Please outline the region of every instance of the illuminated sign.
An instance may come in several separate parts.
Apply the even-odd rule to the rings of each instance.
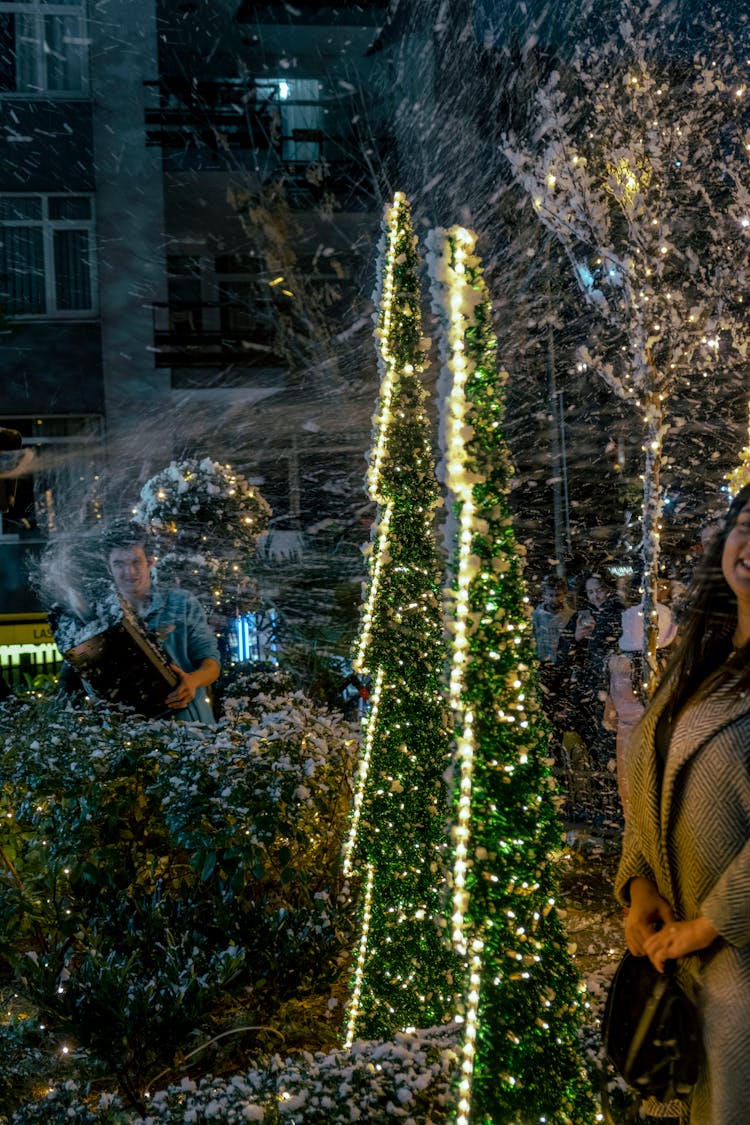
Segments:
[[[28,613],[26,614],[10,614],[0,615],[0,647],[13,646],[54,646],[54,639],[46,615],[42,613]]]

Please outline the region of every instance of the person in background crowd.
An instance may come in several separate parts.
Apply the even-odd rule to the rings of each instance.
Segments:
[[[722,529],[705,551],[690,585],[677,648],[630,740],[627,773],[631,799],[614,893],[625,908],[625,938],[631,954],[648,957],[661,973],[668,961],[674,962],[678,978],[697,1005],[706,1059],[690,1098],[689,1125],[746,1125],[750,1120],[750,752],[750,485],[744,486],[732,501]]]
[[[581,581],[580,607],[562,631],[558,648],[558,661],[560,665],[560,690],[564,708],[561,718],[563,725],[578,734],[587,747],[591,766],[597,770],[606,768],[615,751],[615,742],[612,732],[606,730],[603,723],[607,665],[609,655],[616,647],[621,631],[622,603],[599,574],[587,574]]]
[[[630,734],[643,713],[647,697],[644,681],[643,642],[643,604],[629,607],[622,614],[622,632],[618,644],[618,650],[610,655],[608,662],[608,691],[604,707],[604,727],[616,733],[616,768],[618,789],[625,817],[628,812],[628,796],[626,762],[626,749]],[[657,664],[663,670],[667,648],[675,638],[677,630],[671,611],[667,606],[657,603],[656,610],[658,619]]]
[[[564,579],[554,573],[545,577],[542,584],[542,600],[534,609],[531,614],[533,634],[539,666],[539,679],[544,710],[560,740],[563,733],[558,720],[560,709],[559,690],[560,686],[557,664],[558,645],[563,630],[573,615],[573,611],[566,599],[567,587]]]
[[[542,664],[555,663],[557,659],[557,651],[561,633],[573,614],[573,610],[567,603],[566,596],[567,588],[564,579],[555,574],[549,574],[542,583],[542,599],[532,612],[532,626],[538,660]]]

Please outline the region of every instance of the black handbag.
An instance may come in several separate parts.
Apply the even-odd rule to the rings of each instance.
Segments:
[[[626,951],[616,971],[608,992],[602,1024],[602,1040],[607,1055],[625,1082],[643,1097],[665,1102],[687,1098],[696,1082],[703,1058],[703,1049],[698,1013],[676,979],[673,964],[668,962],[664,973],[659,973],[646,956],[636,957]]]

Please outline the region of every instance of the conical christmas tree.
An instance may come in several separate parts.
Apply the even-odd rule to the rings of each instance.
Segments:
[[[503,430],[505,373],[498,368],[489,300],[470,231],[432,232],[429,249],[434,302],[442,327],[442,387],[445,478],[452,510],[447,534],[454,547],[451,618],[453,623],[451,702],[456,729],[457,756],[455,793],[452,927],[456,949],[470,960],[456,1123],[580,1125],[593,1120],[593,1103],[577,1045],[581,1008],[578,985],[555,902],[555,881],[549,853],[560,845],[562,830],[553,804],[548,764],[548,733],[540,708],[521,559],[507,502],[512,468]]]
[[[382,380],[368,475],[369,494],[378,506],[373,532],[369,582],[354,668],[372,678],[371,708],[367,717],[350,834],[345,850],[346,869],[362,877],[361,936],[348,1024],[348,1041],[359,1036],[387,1037],[402,1029],[434,1026],[452,1019],[462,974],[443,927],[448,804],[444,775],[451,749],[441,679],[446,655],[442,627],[441,569],[433,530],[435,508],[440,503],[421,376],[423,358],[418,260],[409,207],[400,193],[385,215],[379,278],[377,336]]]

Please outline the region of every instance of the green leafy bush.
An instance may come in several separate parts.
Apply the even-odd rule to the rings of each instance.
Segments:
[[[116,1087],[125,1105],[144,1109],[146,1093],[156,1080],[175,1073],[186,1058],[214,1062],[222,1041],[221,1065],[231,1065],[232,1052],[263,1042],[261,1029],[270,1027],[277,1043],[284,1034],[277,1026],[285,1005],[331,994],[341,974],[351,940],[349,898],[339,872],[340,845],[347,817],[356,744],[355,729],[299,694],[257,694],[251,699],[234,694],[227,702],[227,718],[214,729],[176,722],[147,722],[89,706],[77,712],[43,700],[18,701],[0,710],[0,968],[20,1005],[36,1015],[41,1062],[35,1087],[57,1069],[64,1049],[74,1076]],[[6,1050],[19,1025],[0,1028],[0,1112],[16,1110],[34,1082],[28,1052]]]

